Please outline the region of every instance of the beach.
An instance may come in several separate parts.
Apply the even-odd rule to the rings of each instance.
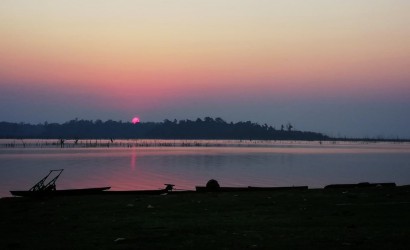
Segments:
[[[0,215],[2,240],[0,242],[0,249],[201,249],[407,249],[410,245],[410,186],[401,186],[390,188],[373,187],[369,188],[335,189],[319,189],[276,191],[200,193],[176,193],[165,195],[98,195],[37,198],[0,198]]]

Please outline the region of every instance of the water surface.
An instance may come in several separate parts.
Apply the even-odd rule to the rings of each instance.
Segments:
[[[222,141],[200,142],[209,146],[185,147],[177,146],[133,147],[61,148],[55,145],[46,147],[6,147],[0,148],[0,196],[9,196],[9,190],[27,190],[52,169],[65,169],[57,183],[57,189],[94,187],[101,186],[111,186],[112,190],[153,189],[161,188],[166,183],[175,184],[178,189],[193,189],[197,185],[204,185],[210,179],[216,179],[224,186],[280,186],[307,185],[312,188],[322,187],[328,184],[337,183],[382,182],[395,182],[399,185],[410,184],[410,144],[376,143],[331,143],[309,142],[252,142],[247,144],[229,141],[225,145]]]

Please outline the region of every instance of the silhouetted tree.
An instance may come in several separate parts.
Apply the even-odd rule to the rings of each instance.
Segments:
[[[194,121],[188,120],[180,120],[179,122],[175,119],[172,121],[165,119],[162,123],[150,122],[134,124],[127,122],[109,120],[105,122],[98,120],[94,122],[91,120],[83,120],[75,119],[62,124],[52,123],[48,123],[33,125],[22,123],[14,123],[0,122],[0,138],[42,138],[46,139],[61,138],[60,145],[63,147],[65,139],[73,139],[76,143],[80,139],[107,139],[111,140],[129,138],[160,139],[253,139],[276,140],[326,140],[328,137],[319,133],[296,131],[293,130],[293,125],[288,123],[286,132],[283,124],[280,131],[266,124],[262,125],[249,121],[233,123],[234,122],[227,123],[221,118],[217,118],[205,117],[203,120],[199,118]]]
[[[293,127],[291,123],[287,123],[286,127],[288,132],[292,131]]]

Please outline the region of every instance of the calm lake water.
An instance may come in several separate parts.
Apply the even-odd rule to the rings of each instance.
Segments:
[[[128,141],[118,142],[110,147],[69,147],[61,148],[54,143],[47,144],[43,141],[32,144],[10,146],[10,140],[0,140],[0,197],[10,196],[9,190],[28,190],[52,169],[65,169],[57,183],[57,189],[111,186],[113,190],[155,189],[162,188],[164,183],[173,183],[177,189],[194,189],[196,185],[205,185],[209,179],[217,179],[222,186],[281,186],[304,185],[314,188],[336,183],[385,182],[395,182],[399,185],[410,184],[410,143],[354,143],[287,142],[255,141],[251,142],[233,141],[167,141],[170,145],[152,141],[144,141],[144,146],[138,146],[141,141]]]

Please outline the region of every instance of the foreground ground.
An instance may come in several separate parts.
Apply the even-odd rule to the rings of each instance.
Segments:
[[[9,198],[0,199],[0,249],[303,249],[410,249],[410,187],[398,188],[362,188],[347,190],[266,191],[256,192],[184,194],[160,196],[139,196],[131,195],[109,196],[100,195],[41,199]]]

